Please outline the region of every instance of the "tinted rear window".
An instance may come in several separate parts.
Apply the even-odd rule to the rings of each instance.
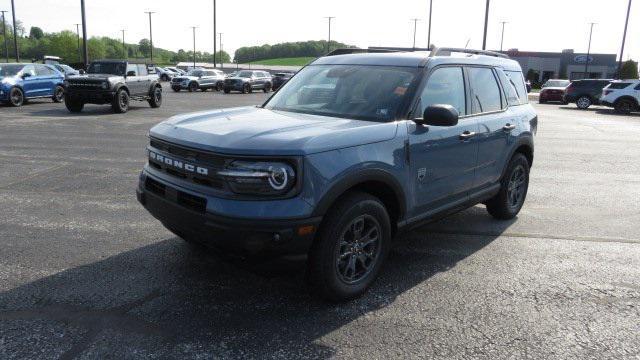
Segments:
[[[615,82],[610,84],[609,89],[623,89],[629,86],[632,83],[627,82],[621,83],[623,82]]]

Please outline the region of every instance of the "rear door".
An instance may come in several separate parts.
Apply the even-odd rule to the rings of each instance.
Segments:
[[[419,103],[414,110],[415,117],[420,117],[428,106],[438,104],[449,104],[458,110],[460,117],[457,125],[448,127],[418,125],[413,122],[408,122],[410,157],[412,175],[410,180],[414,194],[416,216],[431,212],[437,212],[457,202],[465,201],[474,182],[474,174],[477,161],[478,143],[476,135],[478,131],[477,118],[468,115],[470,111],[465,73],[461,66],[444,66],[432,70],[424,86],[419,92]]]
[[[36,76],[38,83],[38,96],[53,96],[53,90],[57,83],[59,76],[56,72],[47,66],[39,64],[35,64]]]
[[[153,75],[149,74],[146,64],[136,64],[138,71],[138,80],[139,88],[137,94],[142,95],[147,95],[150,88]]]
[[[32,97],[39,96],[38,93],[41,89],[41,85],[39,84],[39,80],[36,73],[34,65],[27,65],[21,70],[21,75],[23,79],[23,84],[22,86],[26,97]]]

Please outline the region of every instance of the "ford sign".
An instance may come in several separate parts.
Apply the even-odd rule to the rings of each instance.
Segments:
[[[593,62],[594,58],[592,56],[584,55],[579,55],[574,57],[574,62],[583,64],[588,62],[589,63]]]

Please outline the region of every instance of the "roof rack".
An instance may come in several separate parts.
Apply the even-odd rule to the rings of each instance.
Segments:
[[[454,52],[489,56],[504,58],[510,58],[506,55],[501,53],[491,51],[470,49],[456,48],[446,48],[448,47],[439,48],[435,46],[431,46],[431,51],[428,57],[439,56],[447,56]]]
[[[372,49],[350,48],[340,48],[332,51],[325,55],[326,56],[344,55],[348,54],[369,53],[383,53],[398,52],[398,50],[378,48],[376,49]]]

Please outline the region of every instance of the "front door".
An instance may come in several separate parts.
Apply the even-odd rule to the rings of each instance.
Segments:
[[[35,67],[32,65],[26,65],[22,70],[20,74],[23,79],[23,85],[22,85],[26,98],[32,97],[39,96],[38,94],[42,89],[41,82],[38,77],[35,71]]]
[[[463,68],[456,66],[435,68],[420,93],[420,104],[414,113],[421,115],[428,106],[436,104],[448,104],[457,109],[460,117],[457,125],[448,127],[418,125],[413,122],[408,122],[410,160],[412,173],[411,177],[414,191],[413,198],[416,212],[413,216],[443,209],[455,202],[466,200],[474,181],[478,147],[477,139],[478,125],[475,118],[467,116],[466,84]]]

